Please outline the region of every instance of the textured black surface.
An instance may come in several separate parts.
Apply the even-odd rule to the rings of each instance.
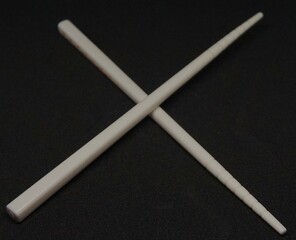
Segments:
[[[27,0],[1,5],[0,16],[0,158],[0,239],[197,239],[296,239],[295,224],[296,204],[296,156],[295,143],[296,133],[295,68],[296,16],[293,1],[133,1],[80,1],[31,1]],[[80,28],[137,83],[149,93],[232,29],[258,11],[264,11],[265,18],[209,66],[161,106],[196,139],[288,228],[288,233],[282,238],[250,210],[202,167],[159,127],[150,118],[143,121],[21,224],[14,223],[5,212],[5,205],[133,106],[133,102],[129,99],[63,38],[58,34],[56,26],[59,21],[69,18]]]

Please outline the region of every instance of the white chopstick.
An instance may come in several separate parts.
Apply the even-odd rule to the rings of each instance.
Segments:
[[[137,103],[141,101],[148,95],[129,77],[107,56],[71,22],[67,19],[59,24],[59,30],[64,37],[70,42],[88,59],[107,76],[124,92]],[[249,196],[251,194],[243,195],[247,190],[242,186],[224,169],[222,169],[224,176],[219,178],[217,174],[217,168],[223,168],[200,144],[196,141],[173,119],[162,109],[159,107],[149,115],[166,131],[182,146],[199,162],[206,168],[226,186],[230,190],[239,198],[243,201],[248,195],[249,200],[244,201],[250,208],[254,207],[254,198]],[[256,200],[256,205],[260,204],[260,208],[254,208],[254,211],[264,219],[264,216],[270,215],[270,213],[265,214],[267,210]],[[280,234],[285,230],[279,224],[278,231]],[[232,184],[227,182],[232,180]]]
[[[187,82],[190,78],[204,67],[244,32],[259,20],[263,14],[258,14],[246,22],[212,47],[175,75],[169,80],[156,90],[143,101],[138,104],[94,138],[72,155],[50,172],[42,178],[7,206],[8,213],[17,221],[21,221],[31,213],[39,206],[75,176],[96,158],[153,110],[180,87]]]

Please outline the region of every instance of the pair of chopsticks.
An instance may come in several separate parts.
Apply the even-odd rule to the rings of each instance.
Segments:
[[[183,147],[202,165],[249,207],[279,233],[284,235],[286,228],[260,203],[220,164],[173,119],[163,110],[158,106],[220,54],[224,50],[255,24],[263,17],[263,13],[258,13],[249,19],[228,34],[177,73],[152,93],[148,95],[96,46],[75,26],[68,20],[64,20],[58,24],[58,29],[63,36],[67,39],[98,68],[108,77],[137,104],[126,113],[95,137],[73,154],[6,206],[8,213],[15,221],[20,222],[24,219],[87,166],[143,119],[149,115]]]

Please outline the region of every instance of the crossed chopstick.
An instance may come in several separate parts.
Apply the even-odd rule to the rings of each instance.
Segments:
[[[87,166],[128,131],[149,114],[155,121],[183,147],[202,165],[217,178],[231,191],[280,234],[286,233],[286,228],[261,204],[220,164],[171,117],[162,109],[158,106],[217,56],[263,17],[263,13],[258,13],[252,17],[227,35],[207,50],[148,96],[138,85],[134,82],[109,58],[96,46],[75,26],[68,20],[64,20],[58,24],[58,29],[63,36],[67,39],[87,58],[108,77],[137,104],[129,111],[112,124],[50,172],[33,185],[13,201],[6,206],[8,214],[15,220],[20,222],[69,181]]]

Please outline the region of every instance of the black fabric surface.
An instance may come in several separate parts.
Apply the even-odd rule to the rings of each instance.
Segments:
[[[295,219],[296,209],[296,158],[295,141],[296,135],[295,66],[296,18],[294,1],[88,1],[28,1],[3,2],[0,12],[0,159],[0,239],[222,239],[296,239]],[[188,63],[231,30],[259,11],[266,13],[264,19],[234,44],[199,74],[164,103],[162,107],[203,146],[269,210],[287,227],[288,233],[282,238],[212,176],[155,123],[149,117],[144,120],[24,221],[20,224],[13,222],[5,212],[5,206],[21,193],[132,107],[134,103],[88,61],[58,33],[56,26],[59,21],[68,18],[86,34],[146,92],[150,93]]]

